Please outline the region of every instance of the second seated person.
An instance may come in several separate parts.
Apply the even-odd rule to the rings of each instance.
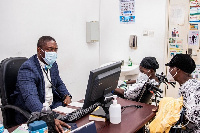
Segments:
[[[15,101],[15,105],[31,113],[32,112],[40,112],[43,110],[48,110],[49,108],[53,109],[59,106],[63,106],[67,105],[71,102],[71,98],[72,98],[65,85],[61,79],[59,75],[59,72],[58,67],[56,62],[58,46],[55,39],[49,36],[43,36],[38,40],[37,47],[37,54],[34,55],[24,62],[20,68],[17,79],[16,90],[13,95],[16,99]],[[24,116],[19,113],[17,114],[16,115],[16,121],[19,123],[23,123],[27,121]]]
[[[156,76],[156,69],[160,68],[159,67],[159,65],[155,57],[145,57],[141,62],[139,67],[140,73],[138,75],[137,79],[135,80],[126,81],[126,84],[131,84],[126,87],[116,88],[114,92],[116,94],[125,98],[132,100],[137,100],[142,89],[146,81],[147,82],[149,79],[149,82],[157,87],[159,86],[159,81],[157,77]]]

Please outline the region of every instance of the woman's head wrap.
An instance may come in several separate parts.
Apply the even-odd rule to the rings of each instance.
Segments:
[[[158,70],[159,66],[159,65],[155,57],[146,57],[144,58],[143,59],[140,64],[140,66],[141,66],[147,69],[153,69],[155,72],[157,68]]]
[[[195,61],[189,56],[191,55],[185,54],[176,54],[171,60],[169,63],[165,64],[166,66],[175,67],[176,67],[187,73],[191,74],[195,69],[196,67]]]

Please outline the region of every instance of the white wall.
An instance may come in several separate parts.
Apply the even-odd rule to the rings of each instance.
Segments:
[[[165,27],[166,15],[165,17],[166,9],[166,0],[135,0],[135,10],[136,22],[133,24],[120,24],[119,19],[119,0],[101,0],[100,17],[101,34],[100,45],[100,61],[102,64],[106,62],[118,60],[125,60],[127,63],[129,56],[130,56],[135,64],[139,64],[145,56],[152,56],[156,57],[158,62],[159,62],[160,66],[158,73],[164,71],[164,65],[165,35]],[[131,49],[129,46],[129,35],[137,35],[138,38],[137,49]],[[147,36],[143,36],[143,31],[145,30],[151,31],[150,30],[154,31],[154,37]]]
[[[119,19],[119,0],[101,0],[100,9],[100,26],[101,31],[100,42],[100,63],[103,64],[107,62],[119,60],[123,60],[126,62],[128,62],[129,55],[131,57],[134,64],[139,64],[144,57],[149,56],[155,56],[160,66],[156,73],[165,72],[166,54],[167,52],[166,48],[167,41],[166,43],[167,30],[166,32],[167,26],[167,21],[168,17],[166,11],[168,11],[167,6],[167,0],[150,0],[152,1],[146,0],[135,0],[135,10],[136,22],[133,24],[120,24]],[[137,49],[133,49],[129,47],[129,35],[137,35],[138,38]],[[151,31],[155,32],[153,37],[149,36],[143,36],[143,30]],[[162,84],[160,88],[164,90],[164,96],[166,92],[165,90],[166,86]],[[134,78],[134,76],[131,77]]]
[[[164,70],[165,30],[165,22],[166,0],[136,0],[136,23],[127,25],[119,23],[119,0],[58,0],[60,1],[52,0],[33,0],[35,1],[27,0],[0,0],[0,47],[1,45],[0,54],[0,60],[8,57],[19,56],[24,56],[29,57],[36,53],[36,43],[40,36],[49,35],[56,39],[59,47],[58,56],[58,63],[61,76],[68,89],[72,93],[74,101],[84,98],[85,92],[87,85],[90,70],[96,68],[101,64],[115,60],[119,60],[123,59],[127,61],[129,56],[133,58],[133,63],[139,64],[143,57],[148,56],[155,56],[157,59],[160,65],[159,73]],[[100,21],[100,43],[88,44],[86,42],[86,22],[90,21]],[[128,44],[129,38],[132,34],[138,36],[138,49],[131,49]],[[143,30],[154,30],[154,37],[142,36]]]

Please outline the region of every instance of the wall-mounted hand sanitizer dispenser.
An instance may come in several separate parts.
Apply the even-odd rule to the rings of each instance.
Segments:
[[[135,35],[130,35],[129,44],[129,46],[133,48],[137,48],[137,36]]]

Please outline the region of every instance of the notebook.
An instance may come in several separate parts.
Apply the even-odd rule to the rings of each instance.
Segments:
[[[77,128],[74,130],[70,131],[70,133],[97,133],[95,123],[93,120],[92,122],[90,122],[82,126]]]

